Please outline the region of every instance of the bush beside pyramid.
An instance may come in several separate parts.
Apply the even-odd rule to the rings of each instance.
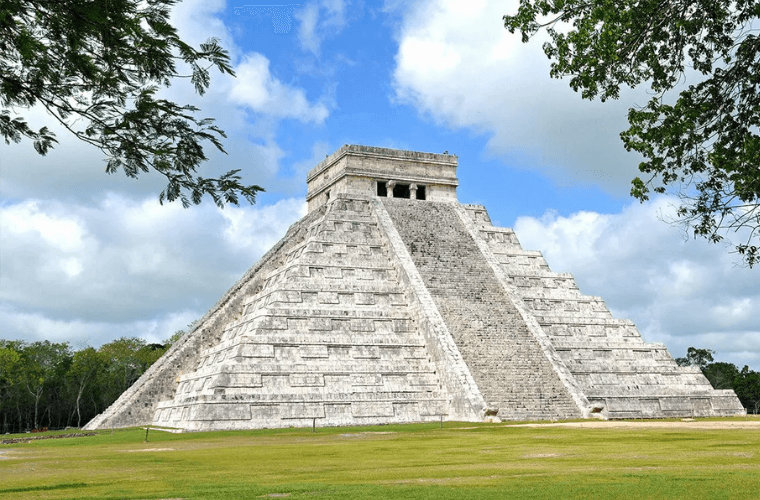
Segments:
[[[191,430],[235,429],[376,424],[447,420],[479,421],[500,419],[639,418],[745,415],[744,409],[732,390],[714,390],[698,368],[677,366],[663,344],[645,343],[631,321],[614,319],[600,298],[580,294],[571,275],[551,272],[539,252],[523,250],[512,230],[492,226],[485,207],[457,203],[456,156],[346,145],[313,169],[307,176],[309,211],[207,314],[107,410],[85,426],[90,429],[152,424]]]

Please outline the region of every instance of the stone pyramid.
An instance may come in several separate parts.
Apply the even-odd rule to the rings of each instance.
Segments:
[[[513,230],[493,226],[484,206],[457,203],[457,156],[345,145],[308,173],[308,212],[206,315],[108,409],[85,426],[90,429],[152,424],[189,430],[235,429],[375,424],[447,420],[476,421],[504,419],[635,418],[745,415],[744,410],[732,390],[714,390],[697,367],[678,367],[663,344],[644,342],[631,321],[613,318],[601,298],[580,294],[572,275],[552,272],[539,252],[522,249]]]

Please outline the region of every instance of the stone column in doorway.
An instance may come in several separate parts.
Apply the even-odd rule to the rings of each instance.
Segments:
[[[393,180],[389,180],[386,185],[387,187],[387,196],[388,198],[392,198],[394,197],[393,192],[393,190],[397,182]]]

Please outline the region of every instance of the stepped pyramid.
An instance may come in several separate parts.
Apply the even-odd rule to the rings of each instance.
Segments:
[[[662,343],[645,343],[631,321],[613,318],[601,298],[580,294],[572,275],[552,272],[539,252],[523,250],[513,230],[493,226],[484,206],[457,203],[457,156],[345,145],[308,173],[308,212],[207,314],[106,411],[87,424],[87,429],[153,424],[190,430],[203,430],[375,424],[446,420],[478,421],[503,419],[634,418],[745,415],[744,410],[732,390],[714,390],[697,367],[678,367]]]

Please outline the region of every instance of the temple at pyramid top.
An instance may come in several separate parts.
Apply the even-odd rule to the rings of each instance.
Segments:
[[[340,193],[347,193],[435,201],[457,201],[456,190],[458,183],[456,172],[458,161],[457,155],[428,153],[355,145],[345,145],[312,169],[307,175],[307,199],[309,212],[323,205]]]

